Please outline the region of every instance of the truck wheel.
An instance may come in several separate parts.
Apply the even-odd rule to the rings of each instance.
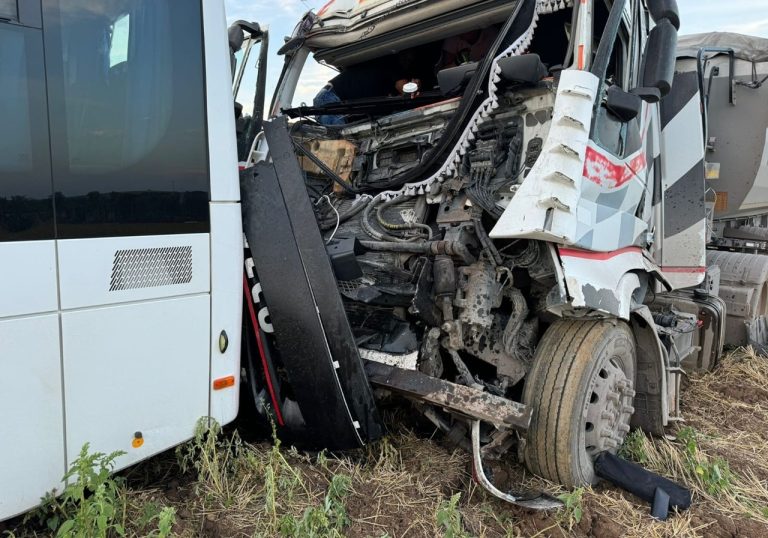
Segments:
[[[532,419],[526,438],[524,457],[530,471],[540,476],[568,487],[578,487],[598,482],[593,467],[593,458],[602,451],[616,452],[628,432],[633,406],[636,358],[634,337],[628,325],[621,320],[603,320],[593,321],[561,320],[550,326],[537,347],[532,368],[526,379],[523,401],[532,408]]]
[[[725,344],[735,346],[744,346],[748,345],[765,346],[768,342],[768,337],[765,333],[765,317],[768,313],[768,256],[764,255],[722,251],[707,251],[707,266],[716,265],[721,269],[719,295],[726,304],[726,319]]]

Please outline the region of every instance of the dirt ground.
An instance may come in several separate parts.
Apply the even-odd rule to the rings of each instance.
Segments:
[[[126,536],[158,536],[153,516],[162,506],[175,509],[172,535],[217,537],[244,536],[456,537],[557,536],[636,537],[661,536],[768,537],[768,360],[749,350],[738,350],[728,355],[714,372],[686,380],[683,397],[685,422],[674,427],[675,439],[651,439],[635,431],[622,449],[622,455],[693,489],[693,507],[661,523],[650,518],[649,505],[627,493],[606,485],[568,493],[528,474],[523,467],[509,460],[491,465],[496,484],[543,489],[566,500],[567,508],[556,512],[530,512],[494,499],[471,481],[468,453],[447,446],[439,435],[415,429],[405,420],[389,420],[396,424],[385,439],[364,451],[339,457],[323,454],[308,454],[262,442],[248,442],[231,430],[216,438],[202,438],[146,462],[124,473],[120,492]],[[19,519],[0,525],[0,536],[48,536],[38,522]]]

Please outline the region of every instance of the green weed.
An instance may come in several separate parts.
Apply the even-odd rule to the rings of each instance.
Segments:
[[[628,434],[618,452],[619,457],[633,461],[639,464],[644,464],[648,463],[648,454],[646,448],[646,437],[642,430],[634,430]]]
[[[294,538],[334,538],[341,537],[343,529],[349,524],[344,501],[351,488],[351,477],[344,475],[334,475],[331,480],[328,490],[321,505],[307,508],[301,519],[297,519],[290,515],[284,515],[280,522],[279,531],[282,536]]]
[[[692,427],[684,427],[677,434],[678,441],[683,444],[683,450],[686,465],[689,471],[709,494],[716,496],[729,492],[732,487],[733,476],[727,461],[721,457],[711,458],[699,450],[699,434]]]
[[[176,521],[176,509],[172,507],[162,507],[154,502],[149,502],[142,507],[142,511],[133,522],[132,526],[144,536],[151,538],[167,538],[171,535],[172,529]]]
[[[443,529],[445,538],[467,538],[468,534],[464,531],[461,514],[458,509],[458,504],[461,497],[461,493],[456,493],[449,500],[441,502],[436,514],[436,519],[439,527]]]
[[[66,485],[60,496],[48,494],[34,516],[57,536],[84,538],[104,537],[112,533],[121,536],[125,536],[124,515],[124,503],[121,497],[123,478],[111,476],[116,460],[124,452],[114,452],[108,455],[101,453],[89,453],[89,446],[87,442],[82,448],[79,455],[63,478]]]
[[[116,459],[125,453],[118,450],[110,454],[90,453],[87,442],[62,479],[65,484],[63,491],[57,496],[55,491],[47,495],[38,509],[25,518],[25,523],[34,518],[58,537],[77,538],[104,538],[108,536],[127,536],[129,524],[134,533],[140,529],[142,536],[153,538],[168,538],[176,521],[175,508],[161,507],[154,503],[144,505],[140,513],[129,522],[125,485],[122,477],[112,475]]]
[[[578,488],[568,493],[563,494],[557,497],[564,503],[564,507],[559,516],[563,524],[568,526],[569,531],[582,520],[583,514],[583,501],[584,488]]]

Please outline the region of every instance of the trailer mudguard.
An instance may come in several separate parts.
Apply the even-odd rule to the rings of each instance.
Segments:
[[[264,129],[273,162],[262,162],[243,174],[241,185],[245,233],[252,252],[254,265],[274,330],[274,339],[284,371],[307,427],[307,444],[333,449],[354,448],[381,437],[382,427],[371,389],[346,316],[329,259],[307,194],[303,176],[290,141],[286,120],[282,118],[265,123]]]

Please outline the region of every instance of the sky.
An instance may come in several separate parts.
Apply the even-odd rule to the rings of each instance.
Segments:
[[[686,34],[715,31],[727,31],[760,36],[768,38],[768,0],[678,0],[682,22],[681,33]],[[268,87],[267,94],[270,99],[282,67],[282,57],[277,57],[276,52],[283,43],[283,38],[291,34],[294,27],[304,13],[310,9],[318,11],[328,0],[225,0],[228,24],[240,19],[258,22],[269,27],[271,41],[268,72]],[[294,104],[310,103],[315,93],[333,76],[334,72],[312,61],[309,61],[298,87]],[[252,68],[244,80],[242,93],[248,92],[252,94],[255,77]],[[244,103],[246,110],[252,109],[249,104]],[[252,58],[251,64],[256,65]]]

